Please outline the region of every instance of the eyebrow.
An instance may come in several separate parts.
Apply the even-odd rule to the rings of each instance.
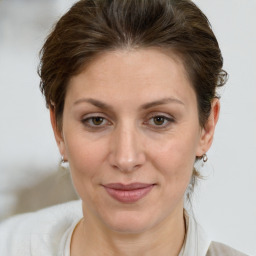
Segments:
[[[162,105],[170,103],[175,103],[183,105],[185,105],[182,101],[176,98],[172,98],[165,98],[147,103],[143,104],[140,108],[141,109],[147,109],[160,105]],[[102,109],[113,110],[113,107],[110,105],[101,101],[95,99],[89,98],[83,98],[76,101],[75,101],[74,105],[76,105],[82,103],[89,103],[97,107]]]
[[[172,97],[170,98],[165,98],[151,102],[144,104],[140,107],[143,109],[146,109],[154,107],[160,105],[162,105],[170,103],[177,103],[183,105],[185,105],[182,101],[176,98],[172,98]]]
[[[75,101],[74,105],[76,105],[82,103],[89,103],[97,107],[102,109],[113,110],[113,107],[101,101],[95,99],[89,98],[83,98],[81,99],[80,99],[76,101]]]

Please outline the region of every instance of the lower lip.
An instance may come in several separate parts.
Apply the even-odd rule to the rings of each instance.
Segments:
[[[141,199],[147,195],[150,192],[154,185],[151,185],[144,188],[137,189],[131,190],[119,190],[106,187],[104,187],[109,195],[113,198],[120,202],[125,203],[133,203]]]

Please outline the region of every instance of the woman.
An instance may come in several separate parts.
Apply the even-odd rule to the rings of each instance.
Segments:
[[[217,87],[224,85],[227,74],[222,69],[223,61],[217,41],[204,14],[189,0],[176,1],[172,0],[82,0],[77,3],[59,21],[45,43],[41,52],[41,64],[39,73],[41,78],[41,89],[46,99],[46,103],[50,110],[51,123],[63,162],[69,163],[73,183],[82,202],[73,202],[14,218],[1,225],[1,255],[171,255],[244,255],[224,245],[213,242],[207,237],[202,229],[184,209],[184,198],[189,187],[194,186],[195,181],[199,175],[193,167],[196,161],[207,161],[206,153],[211,145],[218,118],[220,106],[216,91]]]

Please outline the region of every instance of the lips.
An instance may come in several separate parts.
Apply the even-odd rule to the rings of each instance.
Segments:
[[[133,203],[143,198],[144,197],[151,191],[155,184],[137,183],[133,183],[125,185],[120,183],[111,183],[103,186],[108,194],[114,199],[120,202],[125,203]]]

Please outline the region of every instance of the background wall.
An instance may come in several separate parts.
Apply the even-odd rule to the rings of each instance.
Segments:
[[[59,156],[50,126],[49,115],[38,87],[39,81],[36,71],[38,63],[38,53],[45,37],[56,19],[75,1],[67,0],[1,0],[0,5],[0,179],[0,220],[17,212],[32,210],[52,204],[77,198],[71,187],[68,173],[58,170]],[[209,162],[200,170],[206,179],[200,182],[194,195],[194,210],[197,218],[209,233],[213,239],[226,243],[251,255],[256,255],[256,165],[255,161],[256,153],[256,56],[256,34],[255,30],[256,22],[256,0],[240,0],[197,0],[195,1],[208,17],[220,44],[224,58],[224,67],[231,77],[222,93],[222,102],[221,114],[212,149],[208,152]]]

